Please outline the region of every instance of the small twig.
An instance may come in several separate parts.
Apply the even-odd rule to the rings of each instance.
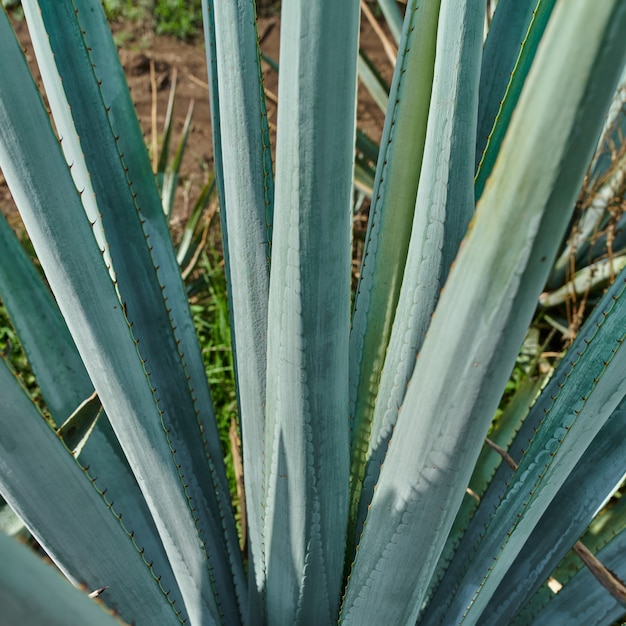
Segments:
[[[205,225],[202,234],[201,240],[194,253],[188,265],[181,273],[183,280],[186,280],[196,266],[201,253],[204,249],[208,238],[209,228],[211,220],[217,209],[217,203],[215,203],[213,211],[209,211]]]
[[[267,99],[276,105],[278,104],[278,96],[266,87],[264,88],[265,94]]]
[[[204,89],[208,90],[209,86],[208,82],[202,80],[193,75],[193,74],[189,73],[187,75],[189,79],[192,82],[201,87]]]
[[[560,358],[563,354],[562,352],[552,351],[548,351],[541,353],[541,356],[547,358]]]
[[[260,46],[265,40],[271,32],[276,25],[276,19],[271,19],[266,25],[262,33],[259,34],[258,42]]]
[[[481,499],[479,495],[473,490],[469,487],[466,488],[466,493],[471,497],[477,501],[479,503]]]
[[[389,41],[383,30],[366,3],[365,0],[361,0],[361,8],[363,13],[372,27],[374,31],[379,38],[383,46],[383,48],[392,65],[395,66],[397,55],[397,50],[393,43]]]
[[[485,442],[502,457],[513,470],[517,470],[518,466],[511,456],[504,449],[499,446],[494,442],[486,437]]]
[[[626,604],[626,585],[616,575],[603,565],[591,551],[579,540],[573,547],[574,551],[588,568],[593,575],[608,592],[622,605]]]

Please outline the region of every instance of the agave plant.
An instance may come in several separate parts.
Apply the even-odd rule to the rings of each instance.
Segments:
[[[252,0],[204,3],[205,36],[212,108],[216,183],[220,200],[245,471],[248,551],[241,555],[210,395],[184,289],[155,180],[104,14],[96,0],[30,0],[23,3],[52,116],[54,129],[5,14],[0,15],[0,163],[52,292],[46,287],[6,226],[2,227],[0,292],[29,357],[46,404],[45,418],[8,367],[0,366],[0,492],[69,580],[96,592],[125,621],[140,624],[406,624],[609,623],[623,614],[623,561],[615,560],[625,538],[623,507],[611,507],[590,528],[582,543],[600,554],[596,567],[606,586],[562,564],[553,574],[564,587],[557,595],[542,586],[589,525],[623,475],[626,273],[618,275],[536,399],[539,382],[524,383],[490,435],[501,455],[482,447],[566,232],[626,59],[626,4],[618,0],[590,3],[583,0],[500,0],[484,46],[485,3],[471,0],[408,0],[380,150],[358,289],[351,295],[351,221],[359,19],[359,0],[294,0],[282,4],[278,136],[272,161]],[[114,618],[32,562],[32,555],[2,538],[3,575],[0,596],[11,623],[61,623],[111,623]]]

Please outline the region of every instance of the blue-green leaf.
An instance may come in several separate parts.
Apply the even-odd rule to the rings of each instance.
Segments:
[[[534,421],[532,413],[541,417],[541,422],[505,492],[482,532],[477,551],[459,584],[459,589],[446,620],[475,619],[481,612],[562,486],[590,443],[613,412],[626,393],[626,382],[622,376],[626,355],[622,345],[625,338],[623,321],[626,316],[626,272],[623,272],[598,307],[598,320],[591,318],[579,333],[580,338],[570,350],[532,410],[529,420]]]
[[[512,74],[528,31],[538,0],[500,0],[497,4],[496,9],[490,24],[484,47],[480,81],[476,152],[476,166],[480,162]]]
[[[211,477],[195,411],[186,424],[178,421],[183,417],[178,407],[170,405],[175,384],[167,378],[155,389],[161,371],[169,377],[176,371],[162,354],[179,357],[178,349],[164,350],[164,336],[149,340],[152,323],[131,327],[94,237],[70,177],[46,113],[31,80],[19,47],[8,37],[1,37],[4,58],[11,54],[12,72],[3,77],[1,88],[0,162],[50,284],[92,380],[152,510],[190,614],[201,613],[217,616],[220,610],[212,588],[216,580],[228,589],[219,599],[230,605],[226,612],[238,615],[231,573],[232,561],[236,570],[238,554],[226,552],[222,512],[226,490],[203,489],[203,485],[219,486]],[[101,141],[98,147],[91,143],[92,154],[105,167],[111,167],[112,178],[97,177],[110,185],[115,202],[130,195],[128,183],[116,190],[117,167],[123,169],[120,159],[105,159],[106,149],[114,140],[112,136],[89,137],[88,127],[80,140]],[[134,312],[134,319],[158,310],[161,315],[169,315],[163,296],[157,294],[161,310],[148,307],[144,298]],[[140,297],[154,282],[145,280],[130,296]],[[138,351],[136,333],[147,339]],[[151,274],[133,272],[128,275],[143,279]],[[147,361],[150,347],[160,353]],[[189,395],[189,385],[184,375],[181,382]],[[204,533],[199,547],[199,520]],[[153,264],[139,265],[134,270],[150,268]],[[179,277],[182,302],[187,306]],[[101,130],[107,127],[94,122],[94,128]],[[209,507],[207,496],[218,502]],[[40,14],[34,11],[31,16],[36,22]],[[101,106],[94,108],[99,114],[106,110]],[[206,562],[210,553],[213,571]],[[235,546],[237,540],[231,515]],[[191,429],[193,437],[182,435]],[[164,219],[159,204],[157,213]],[[82,120],[88,126],[89,115]],[[172,305],[181,300],[172,297]],[[171,332],[172,321],[166,322]],[[189,446],[197,446],[192,454]]]
[[[93,392],[93,387],[56,303],[31,261],[4,220],[0,215],[0,293],[11,318],[15,321],[18,333],[52,418],[58,424],[62,423],[78,403]],[[102,414],[80,455],[81,466],[90,467],[91,475],[98,477],[98,489],[106,491],[108,499],[115,502],[116,511],[124,516],[125,525],[133,532],[136,543],[147,552],[172,599],[180,598],[180,594],[149,510],[105,414]],[[76,513],[70,506],[49,515],[42,515],[37,530],[38,541],[45,549],[58,554],[54,544],[59,529],[50,523],[60,514],[74,518]],[[39,494],[29,494],[17,488],[13,505],[20,508],[25,518],[30,521],[29,507],[36,506],[39,514],[44,502],[49,502],[46,482],[34,480],[31,487],[38,490]],[[118,609],[124,613],[140,611],[140,603],[133,597],[128,608],[118,602]],[[20,464],[26,471],[30,466],[30,456],[20,455],[11,474],[13,477]],[[3,416],[8,420],[6,428],[14,429],[19,413]],[[84,554],[97,561],[99,556],[88,546],[83,546]],[[60,540],[78,545],[78,537],[70,534]],[[71,530],[71,524],[59,524],[58,527]],[[81,565],[79,561],[76,576],[81,579]],[[54,508],[59,503],[53,499],[50,503]],[[61,563],[61,567],[67,570],[70,565]]]
[[[477,461],[470,480],[468,490],[460,507],[438,563],[436,572],[432,579],[428,605],[420,618],[424,624],[428,623],[428,615],[448,604],[454,583],[441,582],[445,573],[445,581],[451,580],[456,567],[463,567],[462,558],[453,559],[461,541],[467,534],[469,529],[474,527],[474,519],[477,515],[477,509],[485,500],[484,495],[498,468],[502,466],[502,458],[498,453],[485,443]],[[529,409],[545,381],[541,378],[529,376],[524,380],[490,432],[489,437],[491,441],[506,451],[528,413]],[[490,505],[485,504],[485,509]]]
[[[268,125],[260,60],[254,3],[248,0],[233,2],[207,2],[214,24],[207,19],[207,53],[214,53],[216,77],[211,84],[214,113],[219,106],[219,124],[214,130],[215,148],[220,150],[218,161],[223,182],[220,192],[221,219],[228,246],[227,271],[231,309],[231,324],[242,437],[248,517],[250,557],[250,586],[261,592],[264,586],[263,503],[265,486],[263,477],[265,416],[267,320],[274,187]],[[214,38],[215,48],[210,47],[209,40]]]
[[[579,626],[596,626],[622,623],[626,614],[626,608],[613,597],[594,577],[576,556],[572,555],[572,559],[567,559],[566,572],[560,567],[555,579],[566,584],[556,595],[550,590],[544,587],[543,594],[544,606],[542,610],[531,604],[511,623],[516,626],[530,623],[540,626],[551,626],[555,624],[565,624]],[[595,520],[590,530],[582,537],[582,541],[597,557],[604,566],[608,568],[622,580],[626,579],[626,570],[624,556],[626,548],[626,502],[623,498]],[[584,605],[580,600],[584,597]]]
[[[83,626],[87,623],[91,626],[122,626],[122,622],[115,618],[100,607],[83,592],[74,588],[51,567],[43,563],[27,546],[20,546],[18,542],[0,533],[0,561],[11,566],[0,568],[0,602],[3,622],[7,624],[20,624],[20,626],[39,626],[44,623],[48,626]]]
[[[49,555],[75,584],[86,584],[91,590],[108,585],[107,603],[118,610],[124,619],[148,625],[178,623],[177,613],[157,579],[161,572],[152,570],[149,563],[158,556],[136,543],[133,533],[125,526],[114,505],[84,468],[80,466],[37,410],[3,361],[0,365],[0,384],[3,390],[0,402],[0,424],[4,434],[0,441],[0,492],[25,522],[32,534],[45,545]],[[19,421],[14,419],[15,414],[21,416]],[[161,563],[166,561],[158,555]]]
[[[596,512],[610,495],[624,474],[623,459],[626,446],[626,401],[622,401],[602,428],[561,488],[529,538],[519,556],[514,562],[482,616],[480,621],[486,624],[497,623],[511,623],[518,611],[532,596],[541,583],[546,580],[564,555],[579,538],[590,523]]]
[[[358,0],[345,2],[300,0],[283,6],[281,29],[281,71],[279,79],[279,113],[277,142],[275,223],[272,250],[268,335],[266,457],[266,498],[265,535],[268,623],[331,624],[339,613],[348,502],[349,434],[348,407],[348,351],[350,308],[350,239],[359,13]]]

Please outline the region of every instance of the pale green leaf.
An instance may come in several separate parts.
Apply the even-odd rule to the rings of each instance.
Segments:
[[[57,430],[57,434],[62,438],[65,444],[74,455],[78,457],[95,427],[102,410],[102,405],[95,391],[90,397],[86,398]]]
[[[405,623],[414,620],[464,493],[473,467],[535,307],[536,301],[571,215],[565,208],[572,206],[597,140],[626,52],[626,40],[621,36],[626,25],[626,6],[617,1],[592,7],[582,0],[558,5],[547,29],[474,220],[445,285],[410,382],[376,488],[347,589],[342,616],[344,623],[362,623],[373,615],[379,606],[398,606],[398,615],[386,613],[385,619]]]
[[[440,0],[421,5],[413,0],[407,6],[405,23],[390,93],[389,104],[379,153],[359,283],[355,300],[350,341],[351,492],[349,545],[353,544],[361,487],[370,440],[375,401],[400,290],[408,248],[426,137],[433,76]]]
[[[393,36],[397,43],[401,40],[401,36],[403,19],[397,4],[394,0],[378,0],[378,4]]]
[[[436,59],[426,140],[409,246],[402,284],[379,386],[371,429],[365,480],[359,508],[359,529],[366,516],[380,469],[410,379],[440,293],[474,211],[473,169],[471,160],[476,138],[475,127],[484,9],[475,3],[443,2],[440,11]]]

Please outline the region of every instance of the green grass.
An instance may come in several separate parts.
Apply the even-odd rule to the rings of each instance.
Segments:
[[[1,299],[0,300],[0,356],[5,359],[19,377],[24,387],[27,391],[32,399],[42,411],[44,415],[48,416],[43,399],[34,374],[22,345],[10,319],[7,311]]]
[[[227,290],[222,258],[216,246],[209,244],[202,253],[196,272],[192,280],[188,282],[191,311],[202,353],[205,369],[211,390],[231,494],[236,510],[240,511],[236,490],[236,478],[233,463],[233,458],[229,435],[232,419],[238,420],[237,402],[229,318]]]
[[[192,0],[187,2],[183,0],[140,0],[136,2],[132,0],[104,0],[103,4],[109,20],[127,20],[133,22],[149,23],[156,34],[171,35],[182,40],[193,40],[202,36],[202,19],[201,0]],[[258,15],[263,17],[280,13],[280,0],[257,0],[256,4]]]
[[[194,0],[187,2],[180,0],[140,0],[136,2],[129,0],[104,0],[104,7],[109,21],[122,19],[134,22],[150,22],[153,29],[157,34],[164,34],[171,35],[183,40],[188,40],[202,35],[202,23],[201,0]]]
[[[18,372],[22,381],[32,395],[38,391],[35,378],[29,365],[28,360],[6,310],[0,299],[0,353],[11,365],[16,372]]]
[[[140,0],[136,2],[129,0],[104,0],[103,4],[108,20],[125,19],[132,21],[142,21],[148,16],[152,9],[153,2],[150,0]]]
[[[184,40],[190,39],[200,35],[202,31],[202,13],[200,0],[194,0],[191,2],[183,2],[183,0],[157,0],[154,9],[153,17],[157,34],[168,34]]]

